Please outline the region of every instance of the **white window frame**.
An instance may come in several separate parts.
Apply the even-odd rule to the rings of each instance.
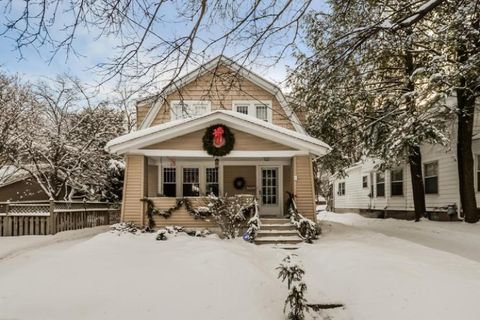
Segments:
[[[170,112],[171,120],[185,119],[186,117],[181,116],[177,116],[176,112],[174,112],[174,106],[178,104],[182,104],[186,105],[190,110],[194,105],[198,105],[201,104],[206,106],[206,109],[205,114],[211,112],[211,102],[209,101],[195,100],[174,100],[170,102]],[[188,118],[196,116],[200,116],[195,113],[196,114],[192,116],[188,116]]]
[[[337,195],[340,196],[345,196],[346,194],[346,182],[344,181],[339,181],[338,184],[337,191]],[[343,188],[340,187],[342,186]]]
[[[267,107],[267,122],[272,123],[273,119],[273,115],[272,102],[271,100],[234,100],[236,101],[232,101],[232,109],[233,111],[238,112],[237,110],[237,106],[248,106],[248,115],[256,118],[256,106],[259,105],[266,105]]]
[[[405,170],[401,167],[400,167],[390,170],[390,177],[389,181],[390,187],[390,196],[393,197],[403,197],[405,193]],[[393,195],[393,184],[396,183],[401,183],[402,185],[402,194],[398,195]],[[402,173],[402,180],[393,180],[393,172],[395,171],[401,171]]]
[[[424,189],[425,189],[426,181],[427,178],[431,178],[436,177],[437,179],[437,192],[433,193],[428,193],[424,191],[425,195],[428,196],[436,196],[440,194],[440,165],[439,160],[431,160],[433,161],[429,161],[423,162],[422,168],[423,178]],[[427,176],[426,173],[426,166],[435,163],[436,163],[437,169],[436,175],[432,176]]]

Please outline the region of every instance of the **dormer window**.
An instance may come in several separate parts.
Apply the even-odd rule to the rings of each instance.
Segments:
[[[184,119],[199,116],[207,113],[211,111],[211,105],[209,101],[199,101],[185,100],[181,101],[171,101],[171,120]]]
[[[272,101],[264,101],[252,100],[250,101],[233,101],[233,111],[258,118],[259,119],[268,122],[272,122]]]

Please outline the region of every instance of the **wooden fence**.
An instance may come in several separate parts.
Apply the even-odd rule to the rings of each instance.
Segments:
[[[61,201],[25,201],[21,202],[0,202],[0,236],[42,235],[53,234],[63,231],[87,228],[104,225],[109,225],[120,221],[120,206],[117,204],[102,202],[72,201],[73,202]]]

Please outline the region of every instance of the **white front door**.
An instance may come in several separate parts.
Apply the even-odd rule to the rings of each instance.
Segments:
[[[281,166],[260,166],[257,175],[257,189],[259,192],[260,215],[269,215],[282,216],[283,191],[282,174]]]

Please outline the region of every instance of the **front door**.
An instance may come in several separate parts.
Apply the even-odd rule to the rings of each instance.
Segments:
[[[281,181],[282,177],[281,166],[260,166],[258,175],[259,179],[258,183],[260,211],[260,215],[264,215],[282,216],[282,185]]]

